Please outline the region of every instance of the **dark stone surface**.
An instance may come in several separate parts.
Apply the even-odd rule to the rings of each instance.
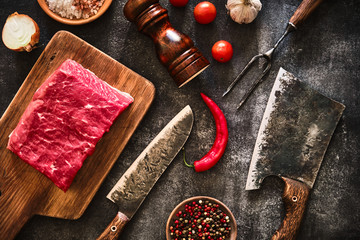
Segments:
[[[211,67],[186,86],[179,90],[155,55],[152,41],[146,36],[138,32],[135,26],[124,18],[122,11],[125,1],[114,1],[106,14],[94,22],[80,26],[69,26],[56,22],[46,15],[35,1],[1,0],[0,21],[2,27],[7,16],[16,11],[30,15],[37,21],[41,30],[40,42],[44,45],[30,53],[18,53],[10,51],[0,44],[0,115],[4,112],[49,40],[59,30],[70,31],[153,82],[157,90],[155,99],[150,109],[82,217],[77,220],[67,220],[38,216],[33,217],[23,228],[16,240],[47,239],[95,239],[115,215],[117,210],[114,204],[106,198],[106,194],[145,147],[169,120],[187,104],[191,106],[195,115],[194,128],[185,146],[188,160],[193,161],[202,157],[210,148],[215,135],[215,126],[209,111],[202,101],[199,93],[204,92],[218,104],[228,119],[229,141],[225,155],[215,167],[203,173],[196,173],[183,165],[181,155],[177,156],[150,193],[132,220],[126,227],[120,239],[165,239],[165,225],[169,214],[178,203],[186,198],[198,195],[207,195],[223,201],[232,211],[236,218],[238,226],[238,239],[268,239],[280,224],[284,213],[281,197],[283,184],[277,177],[266,178],[261,189],[254,191],[244,191],[247,173],[260,122],[278,69],[283,67],[325,95],[343,103],[347,107],[331,141],[312,192],[298,239],[360,239],[360,190],[359,151],[360,131],[359,92],[360,57],[360,3],[356,0],[328,0],[322,4],[297,32],[291,33],[275,52],[272,69],[269,75],[240,110],[236,111],[236,105],[251,81],[251,76],[243,80],[227,98],[221,98],[223,91],[253,55],[268,50],[282,34],[288,20],[299,4],[300,0],[276,1],[263,1],[263,9],[253,23],[246,25],[239,25],[233,22],[226,13],[225,1],[214,1],[218,11],[216,21],[208,25],[198,25],[194,19],[191,11],[199,1],[192,1],[184,8],[175,8],[166,1],[159,1],[168,10],[171,22],[175,28],[189,35],[196,45],[211,62]],[[211,56],[211,46],[220,39],[228,40],[234,46],[234,56],[230,62],[223,64],[215,62]]]

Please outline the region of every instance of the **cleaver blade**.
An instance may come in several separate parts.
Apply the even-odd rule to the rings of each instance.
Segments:
[[[186,106],[183,110],[178,113],[161,131],[150,143],[126,171],[108,194],[107,198],[116,204],[119,210],[116,216],[104,231],[97,239],[117,239],[122,231],[127,222],[129,222],[159,178],[182,148],[189,136],[191,131],[194,119],[193,113],[190,106]]]
[[[259,189],[264,178],[271,175],[281,177],[285,184],[283,199],[287,213],[284,220],[272,239],[295,239],[304,211],[309,192],[313,186],[329,143],[345,107],[344,105],[329,98],[312,89],[303,82],[298,80],[294,75],[280,68],[270,95],[259,130],[250,165],[246,186],[246,190]]]

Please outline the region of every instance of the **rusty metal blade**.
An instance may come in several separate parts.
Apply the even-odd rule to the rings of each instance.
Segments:
[[[190,106],[186,106],[183,110],[176,115],[162,130],[143,151],[124,174],[108,194],[106,197],[118,205],[119,211],[126,215],[130,220],[162,174],[184,145],[191,131],[194,117]]]
[[[345,107],[344,105],[329,98],[312,89],[303,82],[300,81],[290,73],[281,68],[276,79],[266,107],[256,142],[251,162],[246,185],[246,190],[259,189],[264,178],[270,175],[281,176],[291,178],[303,182],[312,188],[314,183],[327,148],[334,131]]]

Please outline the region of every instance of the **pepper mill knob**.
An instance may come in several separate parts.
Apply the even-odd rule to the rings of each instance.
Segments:
[[[139,31],[149,36],[153,39],[158,59],[167,68],[169,73],[175,81],[179,88],[183,86],[208,67],[210,63],[194,45],[193,41],[186,35],[174,29],[169,21],[168,11],[159,4],[159,0],[129,0],[124,7],[124,14],[127,19],[132,22],[135,22]]]

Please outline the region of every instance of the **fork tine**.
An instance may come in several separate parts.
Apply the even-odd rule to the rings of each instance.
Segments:
[[[255,56],[247,63],[247,64],[240,73],[235,79],[229,86],[225,92],[223,93],[222,97],[223,97],[228,94],[239,80],[244,76],[247,71],[256,60],[263,56],[263,54],[259,54]]]
[[[271,67],[271,61],[270,59],[265,57],[265,58],[268,62],[267,66],[266,67],[259,78],[255,81],[253,83],[249,89],[242,98],[239,104],[238,105],[237,109],[239,109],[246,101],[250,95],[252,93],[259,83],[261,83],[265,76],[269,71]]]

